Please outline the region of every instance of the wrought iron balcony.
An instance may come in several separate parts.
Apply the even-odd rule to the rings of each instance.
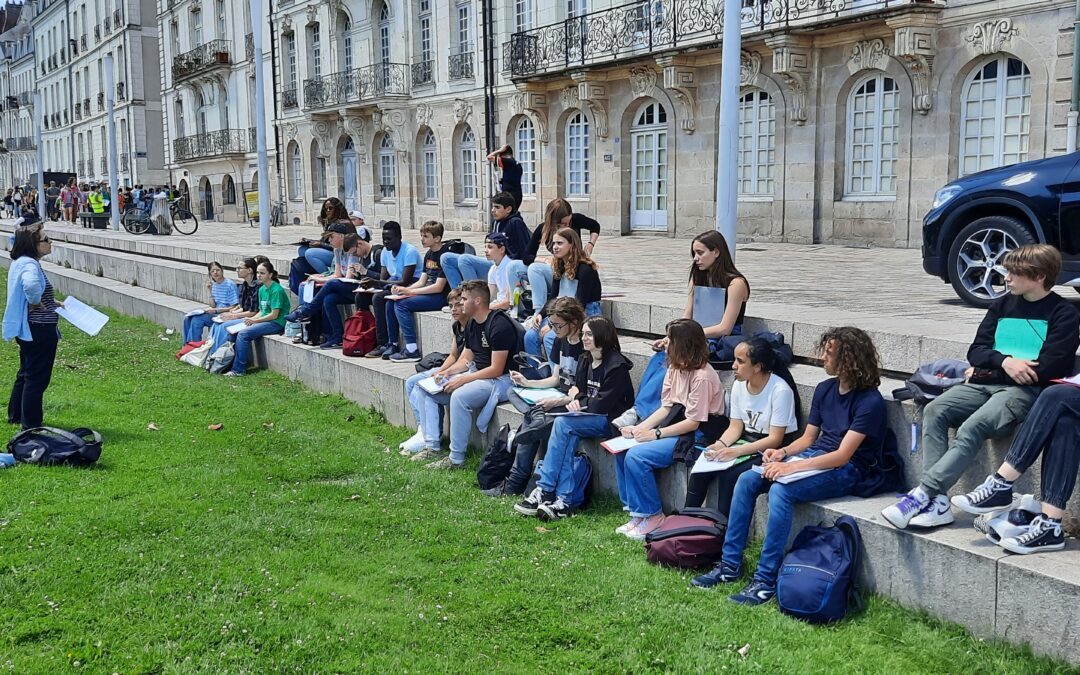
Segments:
[[[385,199],[392,199],[395,195],[395,184],[379,184],[379,190],[380,198]]]
[[[76,121],[81,120],[83,115],[82,110],[82,106],[81,102],[76,102],[74,108],[74,117]]]
[[[118,82],[116,85],[116,101],[127,101],[126,86],[126,82]]]
[[[178,80],[202,73],[224,65],[232,64],[232,52],[231,41],[218,39],[203,44],[188,52],[178,55],[173,59],[172,70],[173,78]]]
[[[81,50],[85,51],[88,47],[88,41],[86,35],[82,35],[79,39],[79,45]]]
[[[224,129],[180,138],[174,140],[174,155],[177,161],[183,161],[206,157],[233,154],[242,154],[247,152],[249,135],[249,130]]]
[[[25,106],[31,106],[33,103],[33,96],[32,92],[26,91],[28,92],[21,92],[18,96],[18,104]]]
[[[54,128],[61,126],[62,121],[62,117],[60,113],[53,113],[53,124]]]
[[[107,35],[111,32],[112,28],[112,23],[111,16],[107,15],[103,18],[103,34]]]
[[[449,55],[448,60],[449,79],[453,80],[458,79],[468,79],[474,77],[474,54],[469,46],[462,47],[459,53]]]
[[[685,48],[717,45],[721,37],[724,0],[638,0],[629,3],[594,12],[512,35],[508,56],[504,46],[504,59],[509,59],[511,78],[525,78],[591,65],[599,65],[646,54]],[[847,20],[888,9],[917,5],[938,4],[933,0],[750,0],[742,0],[741,19],[743,34],[749,34],[789,29],[804,29],[819,24]]]
[[[100,42],[102,37],[101,25],[94,25],[94,38],[96,42]]]
[[[114,10],[112,17],[114,26],[119,30],[123,25],[123,13],[122,8],[118,8]]]
[[[108,174],[108,156],[104,156],[100,158],[100,172],[103,176]]]
[[[253,153],[257,151],[257,130],[254,126],[248,129],[248,143],[247,152]]]
[[[304,110],[409,95],[409,65],[396,63],[380,63],[306,80],[304,84]]]
[[[105,110],[105,93],[100,91],[97,95],[97,106],[99,112]]]
[[[298,92],[296,87],[283,90],[282,98],[283,106],[286,109],[296,108],[298,105]]]
[[[413,86],[420,86],[434,83],[434,62],[431,60],[422,60],[411,65],[411,76]]]
[[[90,100],[90,98],[83,99],[83,105],[84,115],[88,117],[91,115],[91,109]]]
[[[69,40],[69,48],[72,58],[78,54],[79,50],[78,46],[78,42],[74,37]]]
[[[32,150],[36,149],[36,145],[31,137],[15,137],[5,139],[5,146],[9,151],[16,150]]]
[[[12,110],[16,110],[19,109],[22,103],[22,94],[17,98],[14,96],[6,96],[7,107]]]

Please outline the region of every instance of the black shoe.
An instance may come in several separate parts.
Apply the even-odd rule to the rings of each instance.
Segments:
[[[514,506],[514,510],[518,513],[527,516],[536,516],[541,505],[547,502],[553,502],[556,496],[552,493],[543,493],[541,489],[538,487],[521,501]]]
[[[381,357],[382,360],[390,360],[392,356],[396,355],[398,352],[398,346],[394,343],[389,343],[386,347]]]
[[[721,561],[711,572],[698,576],[691,580],[691,584],[695,587],[705,589],[711,588],[717,585],[731,583],[737,581],[741,576],[741,569],[730,565]]]
[[[738,593],[728,597],[734,603],[754,606],[764,604],[773,598],[776,593],[776,587],[760,581],[754,580]]]
[[[542,520],[547,521],[555,521],[570,516],[574,509],[568,505],[560,498],[556,498],[553,502],[544,502],[540,504],[536,515]]]
[[[501,497],[507,494],[505,491],[505,482],[501,482],[490,488],[481,490],[482,494],[492,497]]]
[[[365,355],[366,358],[382,358],[389,348],[389,345],[382,345],[374,347],[374,349],[366,354]]]
[[[968,513],[978,515],[992,512],[1010,506],[1013,501],[1013,493],[1012,486],[1003,483],[991,474],[977,489],[968,493],[952,497],[951,502],[954,506]]]
[[[1000,544],[1004,549],[1014,553],[1023,554],[1037,553],[1044,551],[1054,551],[1063,549],[1065,545],[1063,531],[1060,523],[1052,522],[1043,515],[1039,515],[1032,522],[1027,532],[1018,536],[1001,539]]]

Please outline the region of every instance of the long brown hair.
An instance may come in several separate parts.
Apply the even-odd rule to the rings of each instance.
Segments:
[[[695,237],[692,242],[690,250],[691,258],[694,254],[693,244],[700,242],[708,249],[718,254],[717,260],[707,270],[699,270],[696,264],[691,263],[689,275],[689,280],[694,286],[723,288],[727,288],[730,282],[736,278],[746,279],[735,266],[730,254],[726,240],[720,233],[714,230],[710,230]]]
[[[857,390],[877,388],[880,384],[880,361],[878,352],[870,336],[862,330],[854,327],[829,328],[821,335],[817,348],[818,355],[823,355],[830,342],[835,342],[835,356],[837,368],[837,376],[850,387]]]
[[[570,253],[564,258],[552,257],[553,275],[555,279],[575,279],[579,264],[584,262],[594,269],[598,269],[596,263],[585,253],[579,235],[572,228],[561,228],[555,234],[567,241],[570,247]]]
[[[666,332],[669,342],[667,349],[667,356],[670,368],[683,371],[691,371],[700,369],[708,365],[709,351],[708,343],[702,326],[691,319],[676,319],[668,324]]]
[[[561,226],[560,221],[564,218],[573,214],[572,208],[568,201],[562,198],[557,198],[552,200],[547,204],[541,234],[541,244],[550,251],[553,238]]]
[[[331,223],[341,221],[350,221],[347,209],[342,201],[335,197],[329,197],[323,202],[318,221],[324,228]]]

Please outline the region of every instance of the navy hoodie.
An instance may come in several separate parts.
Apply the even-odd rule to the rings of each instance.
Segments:
[[[507,255],[513,259],[520,260],[527,266],[535,260],[535,254],[529,254],[528,252],[531,235],[519,212],[515,210],[503,220],[495,221],[492,231],[504,233],[508,237]]]

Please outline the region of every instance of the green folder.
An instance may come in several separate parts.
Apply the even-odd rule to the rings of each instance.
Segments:
[[[1048,322],[1044,320],[1009,318],[998,319],[995,335],[994,349],[1003,354],[1022,360],[1037,360],[1047,336],[1048,328]]]

